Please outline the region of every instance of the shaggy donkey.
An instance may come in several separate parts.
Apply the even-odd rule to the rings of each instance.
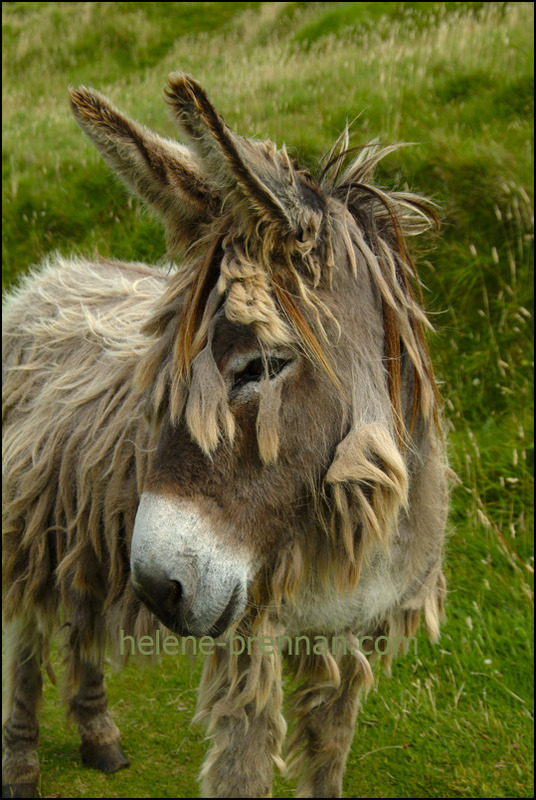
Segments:
[[[339,797],[361,690],[372,682],[368,652],[378,638],[414,634],[422,611],[428,635],[437,637],[445,589],[441,563],[447,504],[446,473],[436,389],[423,331],[427,324],[405,236],[423,231],[433,215],[425,201],[406,193],[385,193],[371,182],[372,169],[389,148],[363,147],[348,165],[347,131],[338,139],[317,180],[269,141],[246,140],[229,129],[193,78],[179,73],[169,76],[166,97],[187,146],[160,138],[122,115],[96,92],[83,88],[70,93],[76,122],[122,179],[157,211],[165,223],[169,251],[180,265],[168,274],[141,264],[51,258],[7,298],[4,316],[4,610],[7,635],[7,712],[4,730],[4,771],[8,796],[33,796],[38,778],[38,711],[48,639],[58,625],[66,635],[65,697],[80,734],[83,761],[108,773],[127,765],[102,684],[104,651],[123,637],[167,632],[218,639],[205,663],[196,716],[207,720],[212,746],[201,773],[203,794],[210,797],[264,797],[270,795],[273,764],[283,766],[282,661],[301,684],[290,701],[295,723],[286,756],[300,780],[298,796]],[[294,650],[293,636],[336,637],[333,647]]]

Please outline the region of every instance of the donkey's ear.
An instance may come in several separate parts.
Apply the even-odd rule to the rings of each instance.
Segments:
[[[187,148],[177,143],[160,137],[124,116],[96,91],[81,86],[78,90],[69,90],[72,109],[77,123],[112,168],[134,192],[153,207],[165,223],[168,248],[173,249],[187,246],[196,238],[199,224],[210,219],[216,206],[216,197],[207,183],[197,160]]]
[[[233,132],[214,108],[203,89],[191,76],[177,72],[169,75],[165,92],[175,120],[180,130],[197,154],[210,177],[221,192],[238,187],[241,196],[246,198],[249,209],[255,212],[257,216],[280,224],[282,228],[296,233],[301,236],[316,236],[324,206],[324,199],[319,187],[294,168],[284,148],[278,151],[272,142],[247,139]]]

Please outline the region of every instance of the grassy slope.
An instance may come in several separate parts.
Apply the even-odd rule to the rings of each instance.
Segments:
[[[164,251],[160,227],[113,179],[69,116],[65,86],[83,83],[99,88],[127,113],[166,135],[174,135],[160,96],[168,70],[190,70],[204,85],[230,124],[245,135],[266,135],[292,146],[309,165],[325,151],[348,119],[363,111],[355,127],[356,143],[379,137],[420,143],[388,158],[378,174],[385,185],[406,184],[437,199],[445,222],[434,251],[421,257],[421,273],[438,333],[432,344],[449,414],[451,461],[461,480],[453,495],[452,534],[448,548],[449,618],[438,647],[419,639],[419,653],[396,662],[392,680],[378,674],[379,692],[371,692],[361,715],[345,781],[347,796],[528,796],[532,794],[532,464],[532,122],[533,82],[532,3],[4,3],[3,280],[7,285],[51,248],[156,261]],[[134,669],[109,677],[110,697],[133,766],[110,778],[81,768],[76,761],[76,731],[65,731],[56,688],[47,684],[41,751],[44,796],[197,796],[196,776],[206,745],[200,731],[189,729],[200,666],[169,659],[152,672]],[[277,779],[276,796],[288,796],[292,785]]]

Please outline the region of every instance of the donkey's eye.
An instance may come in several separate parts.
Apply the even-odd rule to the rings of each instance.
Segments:
[[[265,375],[265,363],[261,357],[256,357],[248,362],[244,367],[235,373],[232,390],[235,391],[250,383],[259,383]],[[280,357],[267,357],[268,378],[274,379],[287,365],[291,363],[291,359]]]

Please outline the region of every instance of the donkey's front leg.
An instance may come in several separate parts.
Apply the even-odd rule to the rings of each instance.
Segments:
[[[42,683],[41,666],[43,643],[42,637],[35,632],[35,625],[23,626],[17,619],[6,626],[6,653],[5,722],[3,728],[3,755],[2,764],[3,774],[2,797],[35,797],[39,771],[37,748],[39,737],[38,711],[42,696]]]
[[[299,669],[294,668],[299,675],[307,674],[306,682],[293,694],[291,713],[296,719],[295,727],[289,741],[288,756],[292,763],[292,774],[301,774],[295,797],[342,797],[342,783],[347,757],[353,739],[361,689],[371,683],[372,675],[370,667],[363,655],[356,651],[330,658],[311,657],[310,661],[302,660]]]
[[[276,653],[265,654],[254,646],[251,654],[232,655],[226,644],[225,648],[219,648],[206,660],[201,685],[196,719],[208,718],[208,732],[212,739],[212,746],[201,771],[201,796],[212,798],[245,797],[250,798],[270,797],[272,789],[273,765],[283,766],[280,754],[286,731],[286,724],[281,713],[282,696],[280,655]]]
[[[112,773],[130,764],[120,746],[120,732],[107,709],[107,701],[102,666],[83,659],[80,664],[80,677],[78,690],[69,702],[69,715],[76,720],[81,740],[80,750],[83,762],[106,773]]]

